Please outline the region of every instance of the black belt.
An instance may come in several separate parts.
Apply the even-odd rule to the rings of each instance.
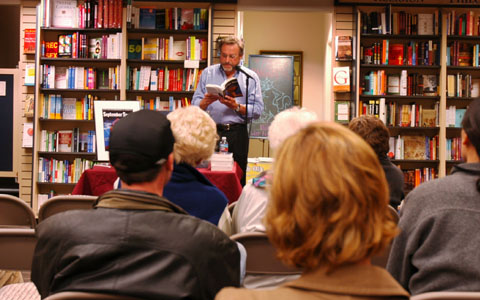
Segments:
[[[217,124],[217,131],[229,131],[239,129],[245,127],[246,125],[242,123],[235,123],[231,124]]]

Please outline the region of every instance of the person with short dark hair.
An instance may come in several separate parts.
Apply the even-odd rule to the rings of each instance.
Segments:
[[[314,123],[304,128],[284,141],[276,153],[269,202],[265,219],[266,232],[276,251],[277,257],[287,264],[304,270],[300,278],[270,290],[253,290],[230,288],[223,289],[216,295],[216,300],[251,299],[261,300],[320,299],[330,300],[349,299],[408,299],[409,295],[392,277],[387,271],[370,263],[370,258],[376,254],[381,253],[398,231],[388,208],[388,187],[380,165],[373,150],[358,135],[338,124],[330,123]]]
[[[42,297],[64,291],[78,291],[117,294],[146,299],[212,299],[221,288],[227,286],[238,286],[240,282],[240,247],[212,224],[189,215],[185,211],[162,196],[164,187],[171,177],[174,159],[173,155],[174,139],[169,122],[161,112],[146,110],[131,113],[116,123],[111,132],[109,153],[111,162],[122,182],[122,189],[109,191],[97,199],[92,210],[73,210],[57,214],[41,222],[37,228],[38,242],[34,254],[31,277]]]
[[[408,194],[400,211],[400,218],[399,225],[401,232],[393,242],[387,266],[388,270],[399,283],[413,295],[436,291],[480,291],[480,267],[480,258],[477,251],[480,244],[480,236],[476,231],[480,225],[480,103],[480,99],[474,99],[467,109],[462,122],[461,140],[462,146],[461,153],[465,162],[454,166],[449,176],[422,183]]]
[[[226,137],[229,147],[229,152],[233,152],[233,158],[239,165],[243,171],[242,186],[245,185],[249,138],[247,127],[246,120],[256,119],[260,117],[264,108],[260,81],[257,74],[252,70],[242,67],[243,71],[237,70],[243,57],[244,51],[244,45],[243,41],[235,37],[229,36],[220,38],[217,43],[217,48],[220,52],[220,63],[210,66],[203,70],[196,90],[192,99],[192,104],[197,106],[209,113],[217,125],[217,130],[220,137]],[[208,93],[206,87],[207,84],[215,84],[220,86],[225,80],[236,77],[243,95],[244,96],[240,97],[221,96]],[[246,79],[249,80],[249,90],[246,92]],[[248,79],[244,72],[252,78]]]
[[[377,117],[370,115],[363,115],[353,119],[348,126],[351,130],[359,135],[372,147],[376,154],[384,171],[389,187],[390,201],[390,205],[396,209],[404,198],[404,176],[402,171],[391,162],[387,155],[389,151],[389,131],[383,122]]]

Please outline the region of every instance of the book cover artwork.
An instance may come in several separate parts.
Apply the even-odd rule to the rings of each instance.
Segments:
[[[221,97],[225,97],[227,95],[231,97],[240,97],[244,96],[240,88],[237,78],[233,77],[223,82],[220,86],[215,84],[207,84],[206,87],[208,93],[210,94],[217,95]]]

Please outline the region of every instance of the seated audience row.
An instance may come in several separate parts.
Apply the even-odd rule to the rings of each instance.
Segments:
[[[118,121],[112,130],[110,144],[110,160],[122,182],[122,189],[108,192],[98,198],[94,211],[70,211],[53,216],[38,226],[39,240],[34,258],[32,277],[42,297],[61,291],[71,290],[122,294],[147,299],[211,299],[223,286],[239,287],[246,258],[242,246],[230,241],[226,235],[209,223],[188,215],[184,210],[163,196],[163,190],[170,178],[174,167],[174,137],[168,120],[160,113],[153,111],[138,111]],[[266,218],[266,230],[281,259],[288,264],[303,268],[305,272],[300,279],[286,284],[277,290],[257,292],[265,293],[308,296],[333,293],[358,297],[390,297],[407,298],[408,294],[383,270],[369,264],[370,257],[384,248],[396,232],[396,227],[388,212],[388,188],[378,160],[373,151],[362,139],[347,129],[335,124],[319,123],[310,125],[287,139],[278,152],[273,173],[271,199]],[[226,290],[219,294],[218,298],[242,297],[243,290]],[[345,278],[349,278],[349,286],[345,289]]]

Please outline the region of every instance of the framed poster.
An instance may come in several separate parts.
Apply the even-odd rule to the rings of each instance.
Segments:
[[[111,127],[120,119],[132,112],[140,110],[140,101],[116,101],[94,101],[94,112],[96,136],[97,160],[100,161],[109,161],[109,153],[108,153],[110,133]]]
[[[259,77],[261,85],[264,105],[264,110],[260,118],[251,122],[250,134],[250,138],[268,139],[268,128],[274,117],[278,113],[294,105],[294,57],[286,55],[249,55],[249,69],[255,71]]]

